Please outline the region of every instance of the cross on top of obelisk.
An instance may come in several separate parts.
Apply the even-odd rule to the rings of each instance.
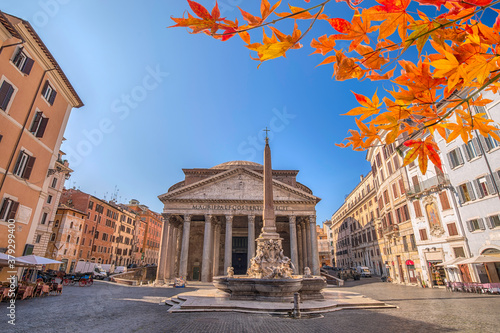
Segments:
[[[267,132],[266,133],[266,136],[265,141],[266,139],[266,144],[268,144],[268,140],[269,140],[268,136],[268,132],[271,131],[266,127],[263,131]]]

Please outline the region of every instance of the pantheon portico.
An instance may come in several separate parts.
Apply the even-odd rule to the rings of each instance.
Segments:
[[[164,205],[163,214],[166,221],[163,231],[158,272],[157,276],[159,281],[180,277],[190,280],[212,281],[213,276],[225,275],[228,267],[233,267],[236,275],[245,275],[250,260],[255,254],[255,237],[260,234],[263,223],[262,219],[263,205],[263,166],[257,163],[244,161],[231,161],[206,169],[183,169],[185,179],[171,187],[168,192],[159,196]],[[277,231],[282,239],[284,255],[292,259],[295,274],[303,273],[304,267],[310,267],[313,273],[319,276],[319,261],[316,231],[316,215],[315,206],[320,200],[309,188],[296,181],[298,170],[273,170],[273,189]]]

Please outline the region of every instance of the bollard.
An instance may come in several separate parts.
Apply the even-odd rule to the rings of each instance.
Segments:
[[[301,317],[300,308],[300,304],[299,306],[300,300],[300,295],[297,291],[295,294],[294,292],[294,303],[293,318],[299,318]]]

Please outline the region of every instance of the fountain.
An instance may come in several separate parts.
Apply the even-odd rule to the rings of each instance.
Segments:
[[[228,268],[227,276],[214,277],[214,287],[228,294],[231,300],[251,300],[277,302],[294,302],[294,294],[299,293],[301,300],[320,300],[325,298],[320,290],[326,287],[326,280],[322,277],[311,275],[308,266],[304,270],[304,275],[293,275],[291,259],[283,255],[282,240],[276,230],[272,183],[272,177],[271,154],[266,130],[266,143],[264,153],[264,193],[263,226],[261,234],[256,240],[257,245],[256,256],[250,260],[251,264],[247,271],[246,276],[234,276],[232,268]]]

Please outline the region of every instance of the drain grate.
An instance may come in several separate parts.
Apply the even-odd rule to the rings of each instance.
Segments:
[[[290,319],[316,319],[323,318],[325,317],[321,314],[315,313],[307,313],[305,314],[301,314],[301,317],[299,318],[295,318],[290,314],[268,314],[272,317],[276,317]]]

